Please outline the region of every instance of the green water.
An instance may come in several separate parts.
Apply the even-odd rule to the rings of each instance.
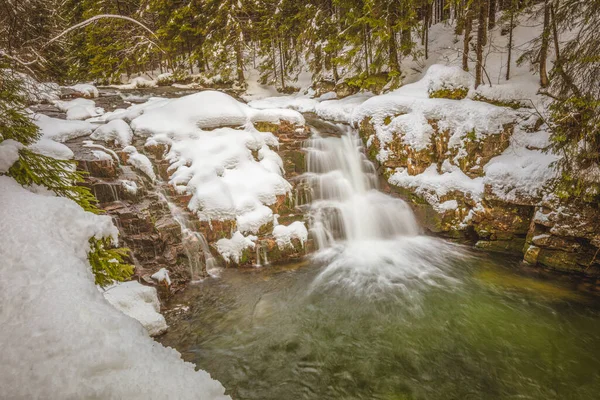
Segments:
[[[170,307],[189,306],[189,311],[176,316],[162,342],[179,350],[185,359],[194,363],[220,381],[234,399],[387,399],[600,399],[600,310],[598,298],[576,290],[572,282],[528,276],[516,272],[520,267],[517,261],[477,253],[471,257],[453,261],[444,273],[453,278],[451,282],[438,281],[427,285],[385,285],[377,291],[363,291],[345,281],[315,289],[314,280],[328,265],[310,260],[302,264],[242,270],[224,269],[218,279],[207,279],[171,301]]]

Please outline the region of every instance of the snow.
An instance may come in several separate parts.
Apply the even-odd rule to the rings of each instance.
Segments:
[[[113,159],[110,154],[100,150],[92,150],[92,153],[95,159],[100,160],[105,160],[112,161]]]
[[[171,161],[171,175],[170,184],[176,187],[180,193],[186,192],[193,195],[187,208],[195,212],[202,221],[236,219],[240,230],[244,232],[257,232],[260,226],[271,221],[272,212],[267,206],[277,202],[277,196],[286,195],[291,191],[291,185],[282,177],[281,167],[282,163],[281,158],[267,147],[277,145],[277,139],[270,133],[259,132],[253,129],[239,130],[228,128],[221,128],[210,131],[200,131],[190,137],[181,137],[174,141],[166,158]],[[260,161],[255,160],[251,150],[258,150]]]
[[[298,94],[270,97],[259,100],[254,100],[249,102],[248,105],[253,108],[259,109],[280,108],[289,108],[303,113],[308,112],[314,112],[315,108],[319,101],[303,94],[297,93]]]
[[[273,235],[280,250],[289,247],[293,247],[292,240],[298,239],[303,247],[308,237],[308,232],[304,222],[296,221],[287,226],[283,225],[278,225],[274,227],[273,231]]]
[[[133,132],[127,123],[120,119],[116,119],[110,121],[104,125],[99,126],[92,134],[89,138],[96,140],[101,140],[105,142],[113,143],[114,145],[123,147],[131,144],[133,137]]]
[[[87,213],[70,199],[37,195],[23,188],[9,177],[0,177],[0,252],[2,260],[0,264],[0,324],[0,341],[3,347],[0,368],[0,385],[3,397],[8,399],[27,398],[72,399],[94,398],[111,399],[190,399],[225,400],[224,387],[203,371],[196,371],[193,364],[182,361],[179,353],[152,340],[138,322],[117,310],[106,301],[96,287],[87,258],[90,237],[113,236],[116,241],[117,231],[109,216]]]
[[[476,202],[480,202],[484,191],[484,180],[480,177],[472,179],[462,172],[459,167],[452,165],[447,159],[442,164],[441,173],[438,172],[436,163],[431,165],[421,174],[413,176],[409,175],[407,170],[399,167],[394,174],[390,176],[389,182],[394,185],[414,190],[416,194],[422,197],[437,210],[442,212],[447,210],[455,204],[440,203],[440,198],[452,191],[459,191],[469,196]]]
[[[128,146],[123,149],[124,152],[128,153],[127,163],[131,165],[142,172],[147,176],[153,181],[157,180],[156,179],[156,175],[154,171],[153,166],[151,162],[148,157],[144,155],[139,153],[135,147],[131,146]]]
[[[278,201],[278,197],[286,195],[291,191],[291,186],[283,177],[283,161],[271,148],[278,146],[278,140],[272,133],[256,131],[252,123],[260,121],[279,122],[283,120],[304,124],[302,115],[292,110],[278,109],[255,110],[223,93],[212,91],[206,91],[164,102],[159,106],[144,110],[143,114],[133,120],[131,124],[136,134],[150,135],[146,144],[166,143],[171,148],[165,158],[170,162],[170,183],[178,192],[192,195],[188,208],[196,213],[201,221],[224,220],[235,220],[241,233],[257,233],[260,227],[270,222],[273,214],[269,206]],[[240,128],[223,127],[221,125],[230,125]]]
[[[99,92],[97,88],[92,84],[86,83],[82,83],[66,87],[82,94],[84,97],[93,98],[99,97]]]
[[[66,113],[67,120],[84,120],[90,118],[99,116],[104,113],[104,108],[96,107],[94,100],[79,98],[69,101],[56,100],[53,104],[60,110]]]
[[[368,99],[373,97],[373,93],[368,92],[351,95],[339,100],[332,100],[322,101],[315,105],[314,112],[321,118],[332,121],[347,123],[351,123],[353,114],[357,107],[358,107]]]
[[[560,158],[552,153],[545,153],[541,151],[515,147],[509,147],[504,153],[490,160],[488,164],[484,166],[485,178],[485,184],[490,186],[494,195],[504,200],[518,203],[524,201],[541,198],[546,184],[558,176],[558,171],[551,165]]]
[[[464,89],[468,90],[474,83],[473,76],[458,66],[447,66],[438,64],[434,64],[428,69],[424,79],[426,80],[427,84],[428,93],[443,90],[451,90]]]
[[[19,150],[23,148],[23,144],[12,139],[7,139],[0,142],[0,173],[6,173],[11,167],[19,158]]]
[[[39,154],[45,155],[53,158],[66,160],[74,158],[74,154],[71,149],[67,146],[63,144],[47,138],[43,136],[41,139],[27,147],[30,148],[29,149]]]
[[[53,118],[40,114],[35,114],[33,117],[33,122],[39,127],[43,137],[47,139],[51,139],[61,143],[71,139],[91,134],[94,127],[91,123],[83,121],[72,121]]]
[[[239,263],[244,251],[249,248],[254,248],[257,237],[252,235],[245,237],[238,231],[233,234],[232,239],[220,239],[216,244],[217,250],[225,260],[227,262],[232,262]]]
[[[17,77],[22,83],[22,88],[21,93],[29,102],[34,103],[49,102],[59,99],[60,91],[60,86],[55,83],[43,83],[39,82],[28,74],[23,73],[8,69],[2,69],[1,73]]]
[[[126,191],[127,192],[134,195],[137,194],[138,190],[138,187],[136,182],[128,180],[121,180],[121,184]]]
[[[142,285],[136,281],[128,281],[130,282],[117,283],[103,291],[103,295],[106,300],[118,310],[122,312],[126,315],[138,321],[148,332],[149,336],[155,336],[163,333],[168,329],[165,319],[160,313],[160,303],[158,298],[156,289],[152,287]]]
[[[145,78],[140,76],[130,79],[129,83],[125,84],[117,85],[112,85],[112,87],[119,89],[129,90],[139,88],[151,88],[157,86],[157,81]]]
[[[159,282],[159,283],[166,282],[166,284],[170,286],[171,284],[171,279],[170,279],[168,270],[165,268],[161,268],[161,269],[152,275],[151,278]]]
[[[281,120],[285,120],[298,124],[304,124],[304,119],[301,114],[288,110],[255,110],[224,93],[216,91],[205,91],[166,101],[158,107],[154,107],[150,110],[146,109],[141,115],[133,120],[131,126],[136,134],[143,135],[151,135],[162,134],[166,135],[187,134],[193,132],[198,128],[205,129],[212,129],[226,126],[231,127],[243,126],[250,122],[256,122],[263,121],[277,123]]]

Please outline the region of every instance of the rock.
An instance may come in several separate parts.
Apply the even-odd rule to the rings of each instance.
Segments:
[[[315,89],[315,97],[319,97],[326,93],[330,92],[335,91],[336,87],[336,83],[332,81],[323,80],[316,82],[313,86],[314,91]]]
[[[539,247],[535,246],[528,246],[526,251],[525,252],[524,257],[524,261],[533,265],[537,264],[539,254],[541,249]]]
[[[347,83],[343,82],[336,85],[334,90],[336,94],[338,99],[341,99],[356,93],[357,89],[351,86]]]

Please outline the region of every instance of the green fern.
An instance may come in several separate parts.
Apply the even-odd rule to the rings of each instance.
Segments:
[[[130,249],[126,248],[114,248],[110,238],[97,239],[93,237],[89,239],[90,245],[90,251],[88,254],[88,259],[92,268],[92,271],[95,277],[95,283],[100,286],[104,287],[111,284],[115,281],[124,281],[132,276],[134,270],[134,266],[125,262],[128,257]]]
[[[74,161],[68,160],[61,160],[39,154],[27,149],[21,149],[19,152],[19,160],[8,170],[8,175],[12,177],[19,183],[24,186],[28,186],[35,184],[44,186],[59,196],[72,199],[84,209],[94,213],[98,214],[102,211],[96,206],[97,200],[88,187],[76,185],[84,181],[85,172],[76,170]]]

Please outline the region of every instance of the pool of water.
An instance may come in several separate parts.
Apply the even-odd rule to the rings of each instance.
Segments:
[[[374,243],[342,244],[298,264],[250,269],[224,269],[220,275],[191,286],[168,305],[171,310],[190,308],[171,319],[170,330],[159,341],[179,350],[185,359],[206,370],[223,384],[233,399],[390,399],[597,399],[600,395],[600,310],[598,299],[575,289],[574,283],[525,273],[517,260],[473,252],[469,248],[422,236]],[[434,266],[425,269],[419,262]]]

